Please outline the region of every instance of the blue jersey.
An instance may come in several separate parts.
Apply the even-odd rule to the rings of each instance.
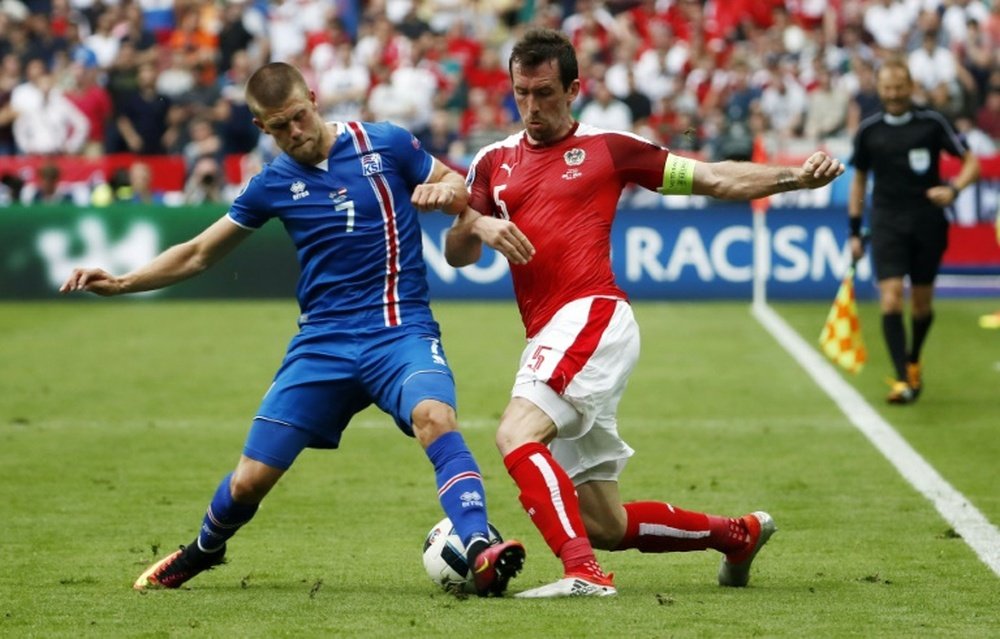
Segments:
[[[301,272],[296,294],[301,311],[300,324],[321,321],[348,321],[354,329],[396,326],[411,322],[432,321],[417,209],[410,202],[412,190],[430,177],[434,160],[407,130],[386,122],[374,123],[349,122],[338,124],[338,133],[326,163],[306,167],[283,153],[252,179],[230,207],[229,217],[243,228],[257,229],[274,216],[280,219],[295,245]]]

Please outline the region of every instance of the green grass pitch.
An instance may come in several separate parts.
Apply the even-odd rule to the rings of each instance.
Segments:
[[[604,566],[615,573],[620,596],[603,600],[457,599],[433,587],[419,563],[423,534],[440,518],[430,466],[414,441],[402,436],[383,414],[370,410],[356,417],[339,451],[307,451],[269,497],[255,520],[230,543],[230,562],[175,591],[133,592],[130,584],[152,559],[193,538],[211,493],[238,458],[247,426],[293,332],[296,309],[291,302],[162,302],[88,299],[34,304],[0,303],[0,636],[8,637],[784,637],[1000,637],[1000,580],[850,423],[754,319],[745,303],[636,304],[644,351],[620,410],[621,432],[637,451],[621,481],[625,499],[663,499],[685,508],[731,515],[764,508],[774,515],[780,531],[758,557],[749,589],[722,589],[715,584],[718,554],[599,553]],[[1000,332],[978,329],[977,315],[995,310],[998,300],[941,301],[926,353],[926,392],[914,407],[883,405],[887,367],[874,304],[862,304],[863,326],[873,360],[851,381],[933,467],[995,524],[1000,522]],[[460,420],[486,480],[491,518],[504,535],[525,541],[529,559],[512,592],[559,578],[560,568],[518,504],[516,493],[492,444],[493,427],[504,406],[523,339],[513,303],[475,304],[437,304],[446,351],[458,379]],[[776,304],[776,310],[811,343],[816,342],[828,305]]]

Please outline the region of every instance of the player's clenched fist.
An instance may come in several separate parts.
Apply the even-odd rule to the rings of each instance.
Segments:
[[[455,202],[457,195],[456,188],[451,185],[443,183],[427,183],[418,185],[414,190],[411,199],[411,203],[417,208],[422,211],[443,210]]]
[[[804,161],[802,168],[802,174],[801,178],[802,186],[806,188],[814,188],[826,185],[844,172],[845,168],[840,160],[832,157],[821,151],[817,151]]]

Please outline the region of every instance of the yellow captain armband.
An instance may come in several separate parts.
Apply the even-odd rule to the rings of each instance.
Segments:
[[[663,195],[691,195],[693,188],[693,178],[696,161],[691,159],[670,154],[664,164],[663,181],[662,186],[656,190]]]

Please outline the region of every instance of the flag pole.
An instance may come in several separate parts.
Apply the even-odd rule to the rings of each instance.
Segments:
[[[766,214],[769,204],[769,198],[764,197],[750,202],[752,213],[752,248],[753,252],[752,285],[752,307],[757,310],[767,306],[767,282],[770,272],[771,255],[769,234],[766,223]],[[762,136],[758,135],[754,137],[751,161],[759,163],[767,162],[767,153]]]

